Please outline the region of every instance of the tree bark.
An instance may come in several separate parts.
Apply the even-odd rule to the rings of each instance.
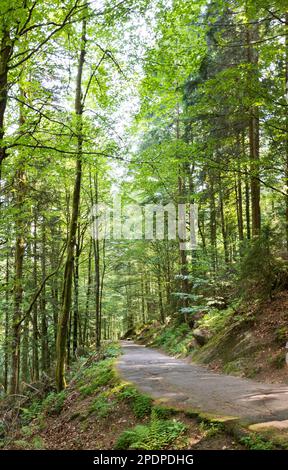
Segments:
[[[39,379],[39,363],[38,340],[38,305],[37,301],[34,302],[32,313],[32,329],[33,331],[32,362],[33,380],[38,381]],[[38,284],[37,261],[37,217],[36,210],[35,208],[34,220],[33,243],[33,283],[35,286]]]
[[[260,147],[259,124],[259,106],[251,106],[249,113],[249,144],[250,150],[251,192],[252,224],[252,236],[256,237],[260,235],[261,227],[260,189],[259,171],[260,163]],[[249,76],[250,86],[254,84],[258,83],[257,72],[256,68],[257,68],[259,59],[258,57],[258,53],[251,43],[259,38],[258,29],[257,25],[247,26],[247,59],[252,68]],[[251,98],[252,100],[254,91],[252,89],[251,94]]]
[[[4,120],[5,112],[7,104],[8,88],[8,64],[12,51],[12,46],[9,32],[8,28],[4,25],[2,32],[1,40],[0,45],[0,179],[1,177],[1,166],[2,162],[6,155],[5,147],[3,143],[4,131]]]
[[[57,390],[60,391],[64,389],[66,385],[65,378],[65,361],[66,343],[71,305],[71,295],[73,275],[73,268],[75,241],[78,221],[80,202],[82,171],[82,157],[83,137],[82,133],[83,129],[82,116],[83,112],[82,95],[82,77],[85,60],[86,44],[86,18],[84,17],[82,24],[81,48],[79,57],[77,78],[76,83],[75,110],[77,121],[77,146],[76,169],[73,196],[72,211],[68,237],[68,242],[66,260],[64,274],[64,280],[61,311],[60,313],[58,326],[56,348],[56,355],[57,359],[56,366],[56,382]]]

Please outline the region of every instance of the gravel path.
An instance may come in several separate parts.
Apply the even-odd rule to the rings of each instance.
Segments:
[[[230,376],[213,372],[201,366],[170,357],[156,350],[135,344],[131,341],[122,341],[123,354],[118,363],[118,370],[124,379],[135,384],[138,389],[156,399],[161,399],[168,404],[213,414],[213,415],[239,418],[242,422],[253,423],[288,419],[288,386],[282,385],[275,385],[260,383],[247,379]]]

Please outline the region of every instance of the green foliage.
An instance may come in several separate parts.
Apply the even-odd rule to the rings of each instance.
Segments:
[[[186,426],[182,423],[175,420],[163,420],[153,419],[148,426],[139,425],[132,429],[123,432],[118,439],[115,445],[115,449],[143,449],[148,450],[162,449],[176,445],[177,440],[186,432]]]
[[[162,331],[160,331],[154,342],[154,344],[173,354],[178,354],[185,355],[190,352],[190,347],[193,337],[191,329],[186,323],[182,323],[182,324],[174,326],[168,326]]]
[[[101,387],[113,384],[116,379],[114,369],[113,370],[114,360],[112,359],[107,359],[97,363],[96,363],[84,371],[81,379],[78,384],[79,390],[82,395],[87,396],[93,394],[98,391]]]
[[[162,406],[163,405],[154,405],[152,409],[151,416],[151,420],[156,419],[163,420],[169,418],[175,414],[177,414],[177,410],[174,409],[174,408]]]
[[[285,366],[286,362],[285,355],[284,351],[280,351],[279,353],[271,357],[269,357],[268,361],[270,365],[274,368],[279,370],[283,368]]]
[[[106,417],[113,411],[113,407],[116,403],[113,401],[108,399],[108,397],[103,394],[99,394],[95,400],[92,404],[89,409],[90,413],[94,413],[97,417],[101,418],[105,418]]]
[[[249,436],[243,437],[240,439],[240,443],[247,447],[248,449],[253,450],[273,450],[275,447],[273,443],[264,439],[261,435],[255,434],[250,434]]]
[[[38,450],[42,449],[44,448],[44,444],[43,439],[39,436],[35,436],[32,441],[32,445],[33,449]]]
[[[30,449],[30,445],[29,442],[28,442],[23,439],[18,439],[13,442],[14,446],[15,446],[21,449],[25,450]]]
[[[275,332],[275,338],[276,342],[282,346],[284,346],[288,340],[288,326],[282,326],[278,328],[277,328]]]
[[[202,421],[200,424],[200,431],[204,433],[205,435],[205,437],[212,437],[219,434],[223,433],[225,429],[224,425],[221,423],[210,422]]]
[[[263,229],[261,235],[248,243],[243,251],[243,255],[240,266],[240,284],[250,297],[253,294],[266,296],[271,298],[274,290],[281,288],[282,284],[286,283],[287,273],[287,269],[282,261],[276,258],[272,248],[273,246],[273,239],[271,230],[267,227]]]
[[[138,393],[134,398],[133,400],[133,404],[132,408],[134,413],[136,417],[141,419],[142,418],[147,415],[151,412],[152,403],[152,399],[148,396],[143,394]]]
[[[66,391],[62,391],[58,393],[54,392],[49,393],[46,397],[42,402],[42,410],[45,414],[49,416],[58,415],[61,413],[66,397]]]
[[[136,389],[132,385],[127,385],[120,390],[117,396],[118,400],[127,400],[130,405],[136,417],[140,419],[150,414],[152,408],[152,404],[153,400],[149,396],[142,394]]]
[[[42,402],[38,400],[39,401],[33,401],[29,407],[27,408],[22,408],[21,411],[21,422],[25,425],[29,424],[30,422],[39,416],[42,412]]]
[[[121,348],[119,344],[120,343],[112,342],[104,346],[104,353],[106,358],[113,358],[118,357],[121,353]]]

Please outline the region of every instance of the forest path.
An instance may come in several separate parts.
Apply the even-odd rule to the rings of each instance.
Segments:
[[[259,383],[248,379],[220,374],[210,371],[202,366],[171,357],[154,349],[145,347],[130,341],[121,341],[123,354],[120,358],[117,367],[122,377],[126,380],[133,383],[141,391],[148,394],[155,399],[162,399],[164,404],[211,414],[218,416],[234,417],[245,423],[256,423],[288,419],[288,386]]]

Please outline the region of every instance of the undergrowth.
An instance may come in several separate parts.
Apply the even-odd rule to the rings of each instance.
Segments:
[[[164,449],[173,445],[177,446],[177,441],[182,437],[183,437],[187,428],[185,424],[176,420],[161,420],[152,415],[149,425],[138,425],[131,429],[123,432],[118,438],[114,448],[117,450],[124,449],[140,449],[147,450]]]

